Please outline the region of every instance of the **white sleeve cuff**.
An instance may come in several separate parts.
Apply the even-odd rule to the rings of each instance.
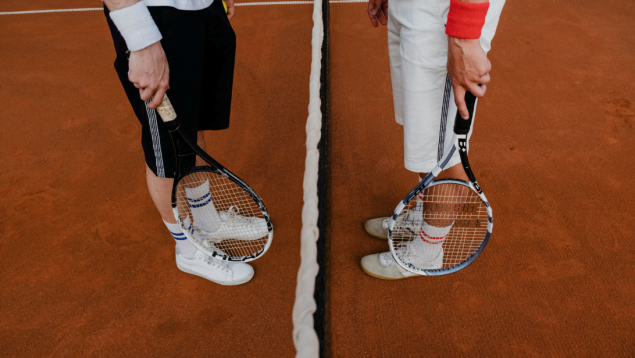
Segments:
[[[143,0],[141,0],[134,5],[118,10],[110,12],[110,17],[124,39],[130,51],[137,51],[149,46],[161,40],[162,36],[149,11]]]

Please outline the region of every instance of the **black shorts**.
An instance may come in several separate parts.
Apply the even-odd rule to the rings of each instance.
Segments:
[[[196,11],[184,11],[169,7],[149,7],[150,12],[162,35],[161,43],[166,55],[170,68],[170,88],[167,93],[181,121],[181,126],[186,130],[188,137],[196,142],[197,131],[226,129],[229,125],[236,43],[235,34],[228,20],[221,1],[216,0],[208,8]],[[154,109],[147,109],[145,103],[140,97],[139,91],[128,79],[128,64],[126,43],[109,16],[109,10],[105,8],[105,13],[112,36],[116,52],[115,69],[136,115],[142,126],[142,145],[147,166],[159,177],[173,178],[175,170],[175,154],[169,133]]]

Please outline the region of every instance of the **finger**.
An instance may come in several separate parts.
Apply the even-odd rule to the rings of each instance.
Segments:
[[[458,86],[453,87],[453,88],[455,103],[457,105],[457,109],[459,113],[463,119],[469,119],[469,113],[467,109],[467,107],[465,103],[465,95],[466,91],[463,87],[459,86]]]
[[[482,84],[478,87],[482,90],[482,95],[479,97],[483,97],[485,95],[487,88],[486,84]]]
[[[154,94],[154,91],[148,87],[146,87],[139,90],[140,94],[140,98],[144,101],[150,100],[151,99],[153,94]]]
[[[139,84],[139,82],[137,78],[132,75],[131,71],[129,71],[128,74],[128,80],[135,85],[136,88],[141,88]]]
[[[383,25],[386,25],[387,23],[387,19],[383,11],[383,8],[377,12],[377,18],[379,22]]]
[[[147,104],[147,108],[154,109],[158,107],[161,103],[163,99],[166,89],[164,88],[160,88],[162,89],[157,90],[152,97],[152,101]]]
[[[477,80],[478,83],[481,84],[486,84],[491,82],[490,74],[488,73],[486,74]]]
[[[227,10],[227,16],[230,21],[233,16],[234,16],[235,12],[235,8],[234,1],[232,0],[226,0]]]
[[[389,5],[387,0],[381,4],[381,7],[382,11],[386,17],[387,19],[388,15],[388,9]]]
[[[486,90],[486,86],[487,85],[483,84],[472,83],[467,85],[468,89],[474,96],[479,98],[484,96]]]
[[[374,27],[377,27],[378,25],[377,17],[376,16],[377,10],[375,4],[375,0],[369,0],[368,9],[368,14],[371,22]]]

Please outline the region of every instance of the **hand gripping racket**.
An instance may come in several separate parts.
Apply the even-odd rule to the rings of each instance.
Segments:
[[[493,222],[492,209],[477,182],[468,162],[468,136],[472,123],[476,100],[472,93],[466,92],[466,102],[469,113],[469,119],[465,120],[457,113],[454,126],[453,145],[434,168],[398,205],[389,221],[389,246],[394,259],[405,270],[422,275],[432,276],[449,274],[467,267],[481,254],[488,242],[492,231]],[[456,179],[442,179],[433,181],[446,166],[457,149],[463,166],[470,182]]]
[[[176,166],[176,175],[171,196],[171,204],[177,221],[185,235],[198,249],[211,256],[226,261],[234,261],[249,262],[261,256],[268,250],[272,240],[273,227],[265,205],[259,197],[247,184],[216,161],[204,151],[183,132],[173,107],[166,94],[157,111],[170,132],[175,149],[177,161]],[[198,166],[187,168],[182,167],[184,158],[193,155],[187,150],[189,148],[211,166]]]

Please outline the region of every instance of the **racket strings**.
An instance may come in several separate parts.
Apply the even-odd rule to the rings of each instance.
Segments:
[[[207,253],[215,252],[221,255],[227,255],[232,259],[239,259],[259,253],[266,247],[269,239],[269,230],[266,217],[254,199],[245,190],[225,176],[211,172],[203,171],[189,174],[180,179],[177,185],[176,197],[178,214],[184,231],[188,231],[192,239],[206,249]]]
[[[409,202],[402,211],[395,222],[392,232],[392,241],[393,249],[401,260],[423,269],[438,269],[452,267],[460,264],[478,250],[487,232],[488,216],[486,207],[477,194],[467,186],[455,183],[442,183],[427,188]]]

